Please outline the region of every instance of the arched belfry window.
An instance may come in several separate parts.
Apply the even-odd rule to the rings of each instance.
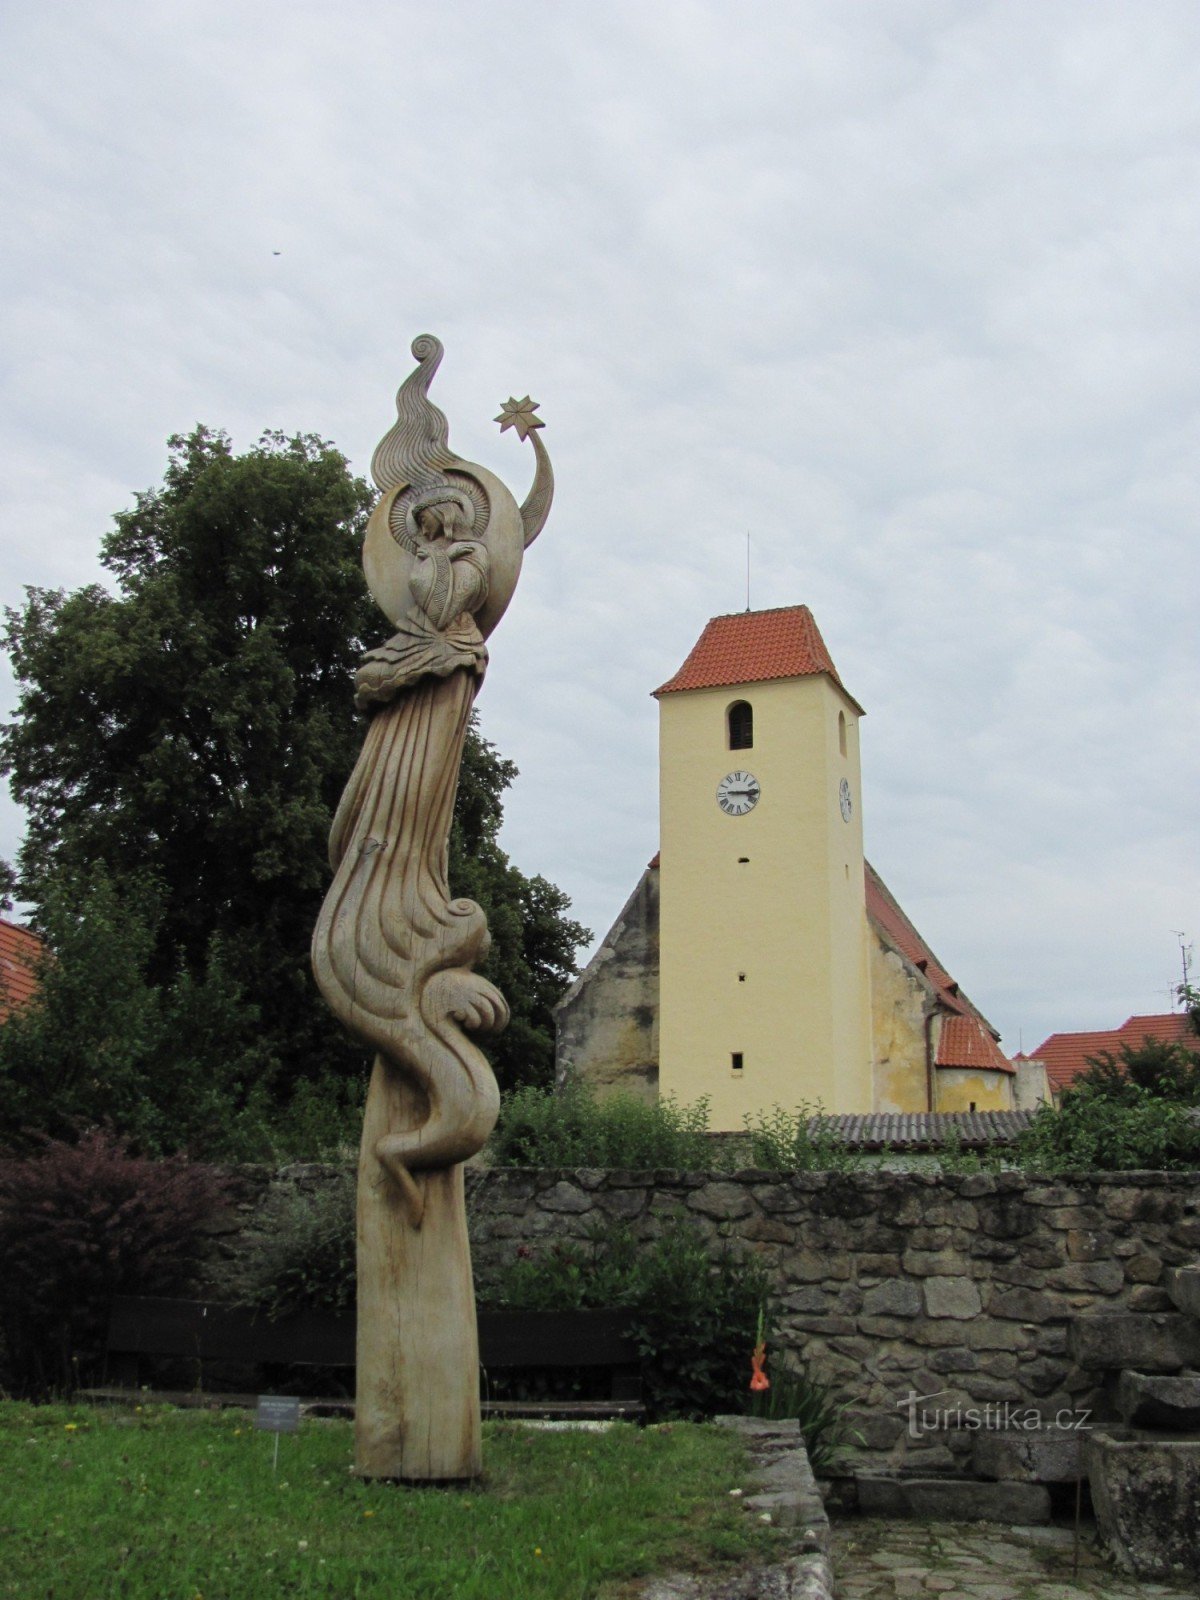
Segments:
[[[729,750],[749,749],[753,747],[753,712],[750,703],[743,701],[737,701],[730,706],[727,713],[729,742]]]
[[[847,756],[847,722],[844,712],[839,711],[838,726],[840,755]]]

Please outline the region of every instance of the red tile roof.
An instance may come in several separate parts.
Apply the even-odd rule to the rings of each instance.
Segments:
[[[1016,1068],[1003,1054],[994,1029],[961,990],[912,923],[869,862],[864,862],[866,911],[883,936],[928,980],[942,1009],[951,1014],[943,1020],[935,1065],[1015,1072]]]
[[[1051,1034],[1030,1056],[1045,1063],[1050,1088],[1057,1090],[1067,1087],[1082,1073],[1087,1070],[1089,1059],[1105,1052],[1117,1057],[1122,1046],[1137,1048],[1148,1040],[1186,1044],[1200,1050],[1200,1037],[1186,1012],[1129,1017],[1119,1028],[1111,1030]]]
[[[970,1004],[959,992],[957,984],[941,964],[901,908],[869,862],[864,862],[866,906],[868,916],[876,923],[890,941],[911,964],[919,968],[934,988],[940,1001],[952,1012],[965,1013],[971,1009]]]
[[[1017,1070],[1013,1062],[1006,1058],[997,1041],[982,1020],[974,1016],[952,1015],[944,1018],[940,1032],[935,1062],[938,1067],[999,1071],[1013,1073]]]
[[[32,930],[0,918],[0,1020],[27,1003],[37,987],[34,971],[43,949],[42,941]]]
[[[845,691],[810,609],[802,605],[762,611],[746,611],[711,618],[678,673],[654,691],[654,695],[772,680],[826,674]]]

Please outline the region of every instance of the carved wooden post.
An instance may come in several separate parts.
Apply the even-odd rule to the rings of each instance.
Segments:
[[[500,1029],[509,1011],[499,991],[471,970],[488,952],[487,920],[475,902],[451,899],[447,876],[448,837],[468,716],[488,659],[484,641],[504,613],[518,580],[523,552],[545,525],[554,479],[530,399],[507,401],[496,420],[533,441],[535,482],[523,507],[490,472],[451,453],[446,418],[427,398],[442,352],[441,342],[426,334],[411,345],[419,365],[397,392],[397,421],[373,454],[372,473],[382,493],[367,527],[363,563],[370,590],[397,632],[365,658],[356,678],[356,705],[371,713],[363,748],[335,817],[329,846],[334,877],[313,934],[313,971],[327,1002],[349,1030],[377,1051],[366,1106],[358,1176],[356,1469],[362,1476],[416,1480],[470,1478],[481,1470],[477,1334],[461,1165],[483,1145],[498,1115],[498,1090],[488,1061],[464,1033]]]

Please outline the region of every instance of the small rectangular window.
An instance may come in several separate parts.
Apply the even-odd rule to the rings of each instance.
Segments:
[[[743,1071],[743,1052],[733,1052],[731,1055],[731,1069],[734,1074],[740,1075]]]

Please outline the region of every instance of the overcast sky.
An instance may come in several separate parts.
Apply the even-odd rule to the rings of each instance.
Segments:
[[[1200,12],[1194,0],[855,0],[581,0],[107,1],[9,0],[0,14],[0,507],[3,601],[20,604],[23,584],[75,587],[100,577],[97,548],[113,513],[162,477],[166,435],[204,420],[248,448],[265,427],[325,434],[365,473],[418,332],[436,332],[448,351],[434,388],[458,453],[496,469],[522,499],[532,473],[531,451],[490,420],[509,393],[541,401],[559,497],[500,630],[480,702],[483,731],[520,765],[503,839],[518,865],[558,882],[599,935],[657,847],[657,685],[676,669],[709,616],[745,605],[745,534],[752,533],[754,606],[811,606],[848,689],[865,706],[863,810],[869,856],[943,961],[1016,1051],[1054,1030],[1118,1025],[1129,1013],[1164,1010],[1180,964],[1175,929],[1200,936],[1196,618],[1200,391]],[[4,805],[0,855],[16,848],[21,815]]]

